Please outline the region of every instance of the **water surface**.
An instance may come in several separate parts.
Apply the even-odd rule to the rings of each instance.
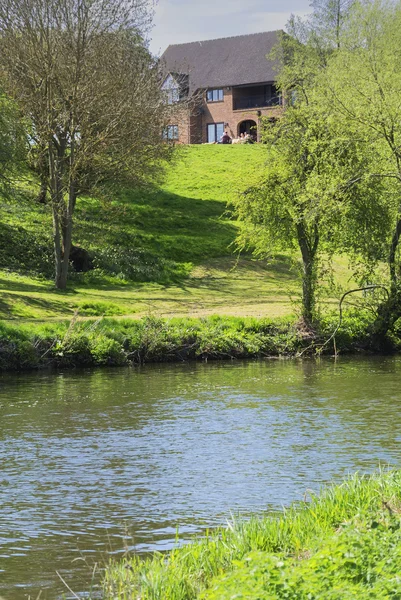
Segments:
[[[226,522],[231,513],[246,515],[276,509],[302,497],[307,489],[318,490],[321,484],[358,470],[366,473],[381,464],[400,465],[401,455],[401,357],[362,359],[243,362],[154,366],[144,368],[3,376],[0,382],[0,594],[6,600],[34,599],[42,588],[41,600],[59,598],[66,590],[56,574],[57,570],[78,595],[86,596],[94,563],[104,564],[112,552],[118,555],[125,548],[138,552],[170,548],[174,543],[177,527],[184,538]]]

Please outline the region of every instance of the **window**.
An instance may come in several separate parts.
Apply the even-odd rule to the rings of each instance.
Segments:
[[[162,87],[163,90],[166,94],[168,104],[173,104],[179,102],[180,98],[180,87],[178,83],[175,78],[170,74],[165,81]]]
[[[164,129],[163,134],[163,139],[171,141],[180,139],[179,138],[178,125],[169,125]]]
[[[177,88],[171,88],[167,93],[167,100],[169,105],[179,102],[180,98],[180,94],[178,86]]]
[[[219,141],[221,137],[224,133],[224,123],[214,123],[212,124],[208,124],[207,127],[207,141],[210,143]]]
[[[223,101],[224,97],[223,89],[215,89],[211,90],[207,90],[207,102],[214,102]]]

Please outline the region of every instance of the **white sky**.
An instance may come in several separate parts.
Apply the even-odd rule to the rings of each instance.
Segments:
[[[309,0],[158,0],[151,39],[150,48],[154,54],[159,55],[166,49],[168,45],[173,44],[268,31],[284,28],[291,14],[304,15],[310,12]]]

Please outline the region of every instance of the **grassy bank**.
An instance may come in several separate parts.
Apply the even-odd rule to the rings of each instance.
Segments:
[[[104,198],[83,197],[78,200],[74,224],[73,242],[90,252],[95,269],[87,273],[71,273],[68,289],[63,293],[54,289],[50,206],[36,203],[37,181],[23,181],[16,187],[15,195],[7,200],[0,197],[0,319],[43,320],[71,318],[77,309],[85,316],[128,316],[140,317],[151,314],[157,316],[204,316],[215,314],[279,317],[294,314],[294,299],[299,297],[301,288],[295,258],[285,254],[273,262],[257,261],[246,255],[237,260],[233,245],[238,227],[226,210],[226,204],[237,192],[246,189],[263,169],[265,155],[263,146],[251,145],[228,147],[204,145],[185,148],[174,163],[168,166],[165,181],[145,190],[115,190]],[[337,259],[335,265],[336,279],[344,287],[348,286],[349,273],[346,259]],[[333,302],[326,294],[324,302]]]
[[[61,318],[72,315],[77,305],[109,303],[108,314],[135,314],[153,309],[155,302],[159,310],[174,311],[183,301],[183,282],[191,278],[188,295],[193,296],[193,304],[207,300],[208,294],[216,296],[216,280],[234,266],[232,244],[236,235],[236,226],[226,211],[226,203],[233,194],[249,185],[254,174],[263,167],[264,155],[261,146],[234,148],[195,146],[180,150],[173,164],[167,166],[164,182],[144,189],[112,189],[103,198],[83,197],[78,200],[74,221],[73,243],[87,250],[92,258],[94,269],[87,273],[71,273],[67,293],[56,291],[52,282],[53,274],[52,219],[50,206],[35,201],[39,185],[29,174],[15,187],[14,194],[7,199],[0,196],[0,318]],[[280,282],[281,267],[270,270],[273,277],[278,274],[277,283],[267,287],[270,296],[273,288],[281,301]],[[255,268],[246,261],[241,272],[250,280]],[[158,302],[160,295],[167,291],[165,302]],[[234,276],[231,287],[236,291],[237,282]],[[97,306],[98,314],[103,314],[102,306]],[[296,282],[294,273],[290,278]]]
[[[49,367],[116,366],[153,362],[241,358],[256,358],[274,356],[293,356],[299,353],[314,354],[322,352],[334,353],[333,341],[322,347],[336,325],[337,317],[325,318],[320,331],[312,340],[309,332],[302,331],[292,318],[268,319],[211,316],[203,318],[180,318],[164,319],[153,317],[141,319],[121,319],[105,318],[94,320],[83,320],[76,317],[70,321],[16,325],[0,321],[0,370],[19,370]],[[356,316],[348,315],[336,337],[336,349],[340,352],[354,352],[363,348],[366,341],[369,316],[359,312]]]
[[[309,600],[358,598],[358,600],[393,598],[401,598],[401,580],[399,567],[401,556],[401,472],[379,473],[368,478],[352,477],[341,485],[328,488],[318,497],[312,497],[309,503],[301,503],[280,514],[244,522],[233,522],[230,527],[212,533],[188,546],[174,550],[167,555],[158,554],[144,561],[136,557],[110,566],[106,572],[105,599],[178,600],[249,600],[276,599]]]

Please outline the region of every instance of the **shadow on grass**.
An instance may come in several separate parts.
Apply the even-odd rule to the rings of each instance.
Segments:
[[[60,301],[46,298],[40,298],[17,294],[6,294],[2,293],[0,299],[0,318],[5,319],[12,319],[30,317],[43,316],[43,313],[53,313],[58,316],[63,317],[67,317],[73,314],[74,308]],[[24,315],[24,307],[28,311],[30,310],[42,313],[39,315]]]
[[[238,289],[238,283],[243,282],[253,287],[251,280],[253,275],[255,278],[255,283],[262,279],[266,282],[277,285],[277,289],[273,289],[269,291],[264,290],[263,295],[269,295],[281,293],[280,286],[297,283],[297,275],[293,269],[293,263],[290,257],[281,256],[271,264],[267,264],[261,261],[255,261],[249,258],[243,258],[237,267],[235,259],[225,258],[219,263],[217,260],[211,267],[231,274],[230,279],[224,274],[221,275],[207,272],[199,277],[191,277],[179,286],[188,291],[192,289],[206,288],[215,291],[220,291],[229,294],[239,295],[242,291]],[[246,288],[243,294],[247,294]]]
[[[57,289],[51,280],[44,281],[43,284],[39,284],[33,281],[32,283],[22,281],[10,280],[0,277],[0,294],[5,293],[1,290],[8,290],[18,292],[30,292],[51,294],[55,294],[59,296],[64,296],[75,295],[79,292],[70,286],[65,290],[61,290]]]
[[[45,227],[38,226],[35,232],[29,231],[19,224],[11,225],[0,222],[0,268],[10,269],[21,272],[35,272],[47,276],[51,275],[53,270],[52,263],[53,254],[49,230]]]
[[[148,250],[160,258],[181,262],[196,262],[215,256],[226,254],[228,245],[235,239],[237,228],[227,220],[221,218],[225,210],[225,204],[216,200],[205,200],[181,196],[156,187],[145,190],[123,190],[114,201],[96,204],[83,200],[77,210],[77,222],[76,231],[85,246],[85,239],[94,249],[106,245],[116,245]]]
[[[19,291],[33,292],[44,293],[53,292],[52,285],[50,281],[46,282],[42,285],[35,283],[28,283],[21,281],[11,281],[5,278],[0,278],[0,295],[2,289],[6,290]]]

